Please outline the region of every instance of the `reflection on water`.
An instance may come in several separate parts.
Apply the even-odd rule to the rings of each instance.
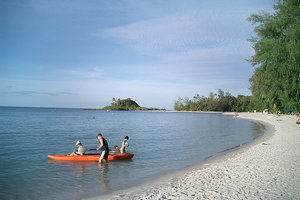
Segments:
[[[102,189],[103,193],[107,193],[111,191],[111,189],[109,183],[109,177],[107,175],[109,171],[109,168],[113,166],[113,164],[111,163],[101,163],[103,164],[98,164],[99,168],[99,176],[98,181],[101,187],[101,191]]]
[[[98,162],[77,161],[61,161],[51,160],[50,158],[49,163],[52,164],[59,166],[64,167],[64,170],[72,170],[76,173],[76,177],[79,184],[77,185],[78,189],[78,191],[82,194],[79,196],[85,196],[86,191],[85,190],[85,181],[87,181],[90,173],[89,170],[96,171],[98,171],[98,175],[96,181],[99,184],[100,188],[99,188],[103,194],[109,193],[112,190],[109,184],[110,182],[108,174],[109,173],[109,169],[113,167],[115,165],[114,162],[111,162],[99,164]]]
[[[90,175],[96,171],[97,171],[97,177],[95,181],[99,184],[99,190],[102,194],[106,194],[112,191],[114,191],[113,190],[110,185],[110,181],[109,170],[114,167],[120,167],[120,164],[128,164],[134,162],[130,159],[126,160],[113,161],[105,163],[99,164],[98,162],[78,161],[59,161],[50,159],[49,164],[55,165],[63,168],[62,170],[71,172],[70,171],[70,170],[74,171],[76,174],[77,183],[77,187],[78,191],[82,194],[79,196],[87,196],[86,193],[87,193],[85,188],[86,182],[90,179]],[[122,179],[122,176],[120,176],[120,179]]]
[[[49,159],[49,161],[48,162],[52,164],[54,164],[60,166],[69,166],[71,167],[78,166],[82,167],[83,166],[85,167],[91,165],[95,165],[96,162],[84,161],[62,161]]]

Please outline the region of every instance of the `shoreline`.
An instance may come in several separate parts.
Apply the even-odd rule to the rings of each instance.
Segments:
[[[251,142],[241,147],[228,152],[224,155],[209,159],[203,163],[193,166],[184,169],[166,177],[163,177],[136,187],[114,192],[110,194],[98,196],[90,199],[112,199],[116,200],[121,199],[255,199],[259,198],[266,199],[300,199],[300,125],[295,124],[297,117],[293,116],[285,115],[278,117],[272,114],[252,113],[239,113],[239,118],[257,121],[264,124],[266,131],[262,136]],[[234,115],[234,113],[222,113],[226,115]],[[290,150],[289,154],[285,153]],[[286,137],[285,133],[289,133]]]

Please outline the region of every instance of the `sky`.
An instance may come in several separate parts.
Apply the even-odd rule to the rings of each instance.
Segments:
[[[249,79],[255,70],[247,60],[254,54],[254,50],[246,39],[256,35],[252,32],[254,27],[247,19],[251,14],[256,14],[262,11],[273,12],[274,0],[193,0],[184,1],[180,0],[117,0],[113,1],[99,0],[0,0],[0,106],[52,107],[81,108],[99,108],[110,104],[113,98],[130,98],[136,101],[140,106],[164,108],[172,110],[175,102],[179,97],[208,96],[210,92],[216,92],[219,88],[234,95],[251,95]]]

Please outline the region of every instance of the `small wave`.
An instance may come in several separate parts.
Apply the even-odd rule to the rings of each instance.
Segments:
[[[236,149],[242,146],[242,144],[238,145],[237,145],[226,149],[219,152],[217,153],[222,153]]]

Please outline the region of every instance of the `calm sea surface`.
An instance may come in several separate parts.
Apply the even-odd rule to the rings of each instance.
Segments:
[[[0,107],[0,141],[1,145],[0,158],[1,162],[0,169],[0,199],[79,199],[109,193],[113,191],[139,185],[144,182],[169,174],[195,164],[203,162],[209,157],[221,155],[229,149],[253,140],[263,133],[264,126],[256,122],[240,119],[235,119],[231,116],[215,114],[157,112],[131,112],[113,111],[109,112],[96,110],[42,108],[24,108]],[[74,150],[76,140],[81,140],[84,146],[96,149],[99,145],[96,136],[100,131],[107,140],[110,147],[117,145],[121,146],[122,140],[127,134],[130,138],[128,152],[136,154],[132,160],[110,162],[101,166],[97,163],[84,163],[56,162],[49,159],[47,154],[68,154]]]

